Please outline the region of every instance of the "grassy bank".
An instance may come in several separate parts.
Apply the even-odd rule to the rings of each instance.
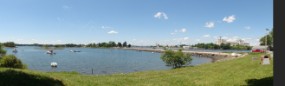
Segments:
[[[0,84],[8,84],[13,85],[17,82],[25,83],[24,85],[32,85],[28,83],[33,83],[40,84],[49,83],[49,85],[55,85],[59,86],[63,85],[72,86],[95,86],[93,85],[108,86],[118,85],[121,86],[133,86],[137,85],[142,86],[192,86],[198,85],[217,86],[240,85],[253,85],[260,86],[264,85],[268,86],[273,84],[273,69],[272,60],[270,65],[259,65],[260,60],[252,60],[252,57],[260,57],[261,54],[250,54],[244,58],[240,58],[232,60],[214,63],[205,64],[193,67],[187,67],[178,69],[158,71],[151,71],[137,72],[126,74],[102,75],[84,75],[73,73],[65,73],[61,72],[57,73],[53,72],[42,72],[27,70],[18,70],[12,69],[0,68]],[[18,77],[20,79],[14,79]],[[23,84],[19,85],[23,86]]]

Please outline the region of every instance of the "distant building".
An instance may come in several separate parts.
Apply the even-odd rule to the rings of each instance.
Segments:
[[[231,46],[238,45],[250,46],[248,45],[250,44],[243,41],[245,40],[238,39],[240,40],[232,41],[228,41],[224,39],[222,39],[221,37],[217,40],[216,44],[218,45],[225,44],[229,43]]]
[[[190,49],[192,47],[190,46],[182,46],[184,50],[185,49]]]

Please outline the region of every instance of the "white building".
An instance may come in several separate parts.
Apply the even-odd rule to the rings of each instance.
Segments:
[[[224,39],[223,39],[220,37],[216,42],[217,45],[221,45],[222,43],[225,44],[229,43],[231,46],[238,45],[250,46],[249,45],[249,43],[243,42],[245,41],[241,39],[234,41],[228,41]]]

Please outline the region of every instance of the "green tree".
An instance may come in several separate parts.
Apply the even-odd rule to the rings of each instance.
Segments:
[[[268,48],[273,48],[273,31],[270,31],[270,33],[262,37],[259,41],[260,41],[260,45],[266,45],[270,47]]]
[[[13,55],[6,55],[8,56],[3,56],[0,61],[0,66],[2,67],[13,68],[17,68],[24,69],[27,67],[21,62],[22,61],[15,56]]]
[[[119,47],[123,47],[122,46],[121,42],[118,42],[117,46]]]
[[[6,42],[2,44],[6,47],[15,47],[17,45],[13,42]]]
[[[116,43],[113,41],[109,41],[108,45],[110,45],[107,47],[116,47]]]
[[[4,56],[6,54],[6,50],[4,50],[2,44],[0,42],[0,57]]]
[[[186,64],[191,62],[192,59],[190,54],[184,54],[180,48],[177,52],[175,52],[171,50],[165,50],[165,52],[161,55],[161,59],[165,62],[167,66],[172,66],[172,68],[179,68]]]
[[[128,44],[129,49],[131,46],[131,44]]]
[[[127,41],[123,42],[123,47],[127,47],[127,42],[125,42]]]

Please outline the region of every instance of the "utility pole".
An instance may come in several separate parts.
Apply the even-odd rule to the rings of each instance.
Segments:
[[[267,38],[267,33],[269,30],[270,29],[266,28],[266,34],[265,45],[267,48],[265,52],[266,53],[268,49],[267,42],[268,41]],[[268,35],[269,35],[269,34],[268,33]]]

